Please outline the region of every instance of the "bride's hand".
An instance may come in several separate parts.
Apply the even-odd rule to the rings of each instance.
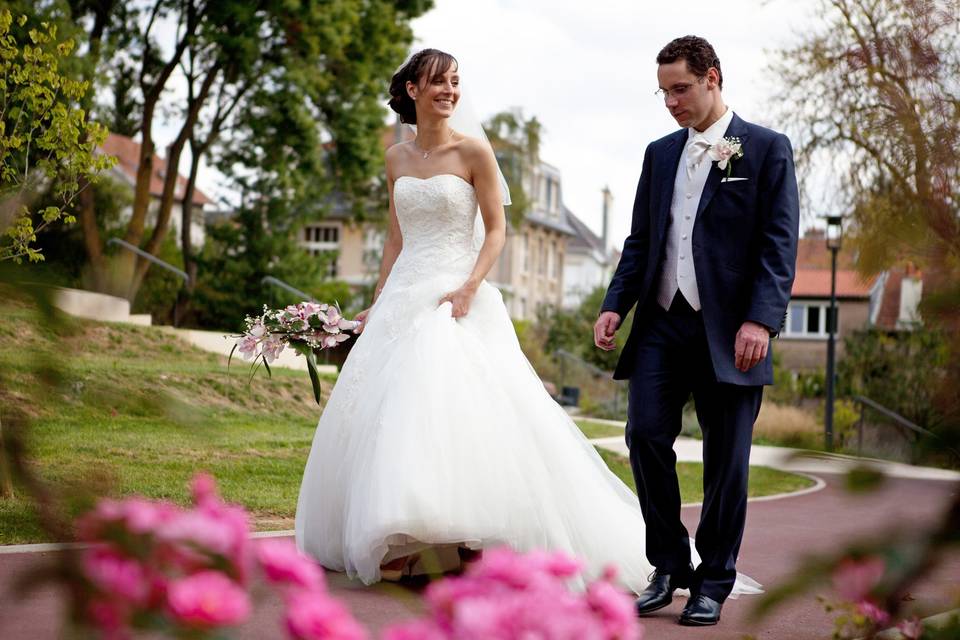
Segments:
[[[358,313],[355,317],[354,321],[359,323],[355,331],[358,334],[362,333],[363,329],[365,328],[370,311],[371,308],[368,308]]]
[[[465,316],[469,311],[473,299],[477,291],[478,286],[470,283],[466,283],[458,289],[443,296],[439,301],[438,306],[449,301],[452,305],[452,317],[456,319]]]

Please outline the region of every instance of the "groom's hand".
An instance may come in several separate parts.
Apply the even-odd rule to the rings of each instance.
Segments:
[[[766,357],[768,350],[770,338],[770,332],[764,325],[748,321],[743,323],[736,336],[735,345],[735,367],[743,373],[754,367]]]
[[[621,316],[615,312],[608,311],[601,313],[594,327],[594,333],[595,345],[599,348],[605,351],[612,351],[615,347],[614,336],[621,323]]]

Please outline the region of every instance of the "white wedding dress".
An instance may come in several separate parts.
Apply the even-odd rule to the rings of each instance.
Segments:
[[[474,266],[479,247],[476,241],[477,201],[472,184],[450,173],[423,179],[405,176],[396,180],[393,193],[404,245],[328,400],[318,424],[299,495],[295,526],[297,544],[324,566],[370,583],[379,580],[381,563],[426,549],[460,544],[474,549],[506,544],[520,551],[538,549],[561,550],[585,560],[588,575],[598,575],[608,563],[616,566],[622,583],[637,592],[647,585],[652,568],[644,556],[645,526],[636,497],[609,469],[563,409],[549,395],[524,356],[498,290],[484,281],[464,318],[452,319],[450,303],[437,306],[441,296],[462,286]]]

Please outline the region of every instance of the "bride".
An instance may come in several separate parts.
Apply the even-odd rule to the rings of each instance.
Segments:
[[[595,575],[613,563],[625,585],[638,592],[645,588],[653,568],[645,558],[645,527],[636,497],[611,471],[561,407],[554,402],[523,355],[499,291],[484,280],[505,243],[504,201],[509,202],[490,144],[452,129],[449,122],[460,98],[458,66],[452,55],[428,48],[413,55],[392,79],[390,105],[405,123],[417,125],[416,139],[394,145],[385,154],[390,201],[389,229],[373,306],[357,316],[363,327],[320,418],[302,482],[295,522],[297,544],[324,566],[370,583],[413,571],[429,557],[447,566],[458,564],[462,552],[506,544],[520,551],[539,549],[561,550],[581,558]]]

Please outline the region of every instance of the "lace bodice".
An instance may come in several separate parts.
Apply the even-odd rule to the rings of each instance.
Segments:
[[[402,175],[394,184],[394,196],[399,225],[402,233],[403,249],[392,271],[399,275],[408,272],[426,273],[470,271],[475,263],[478,248],[475,241],[478,218],[476,194],[471,184],[455,174],[439,174],[426,179]]]

